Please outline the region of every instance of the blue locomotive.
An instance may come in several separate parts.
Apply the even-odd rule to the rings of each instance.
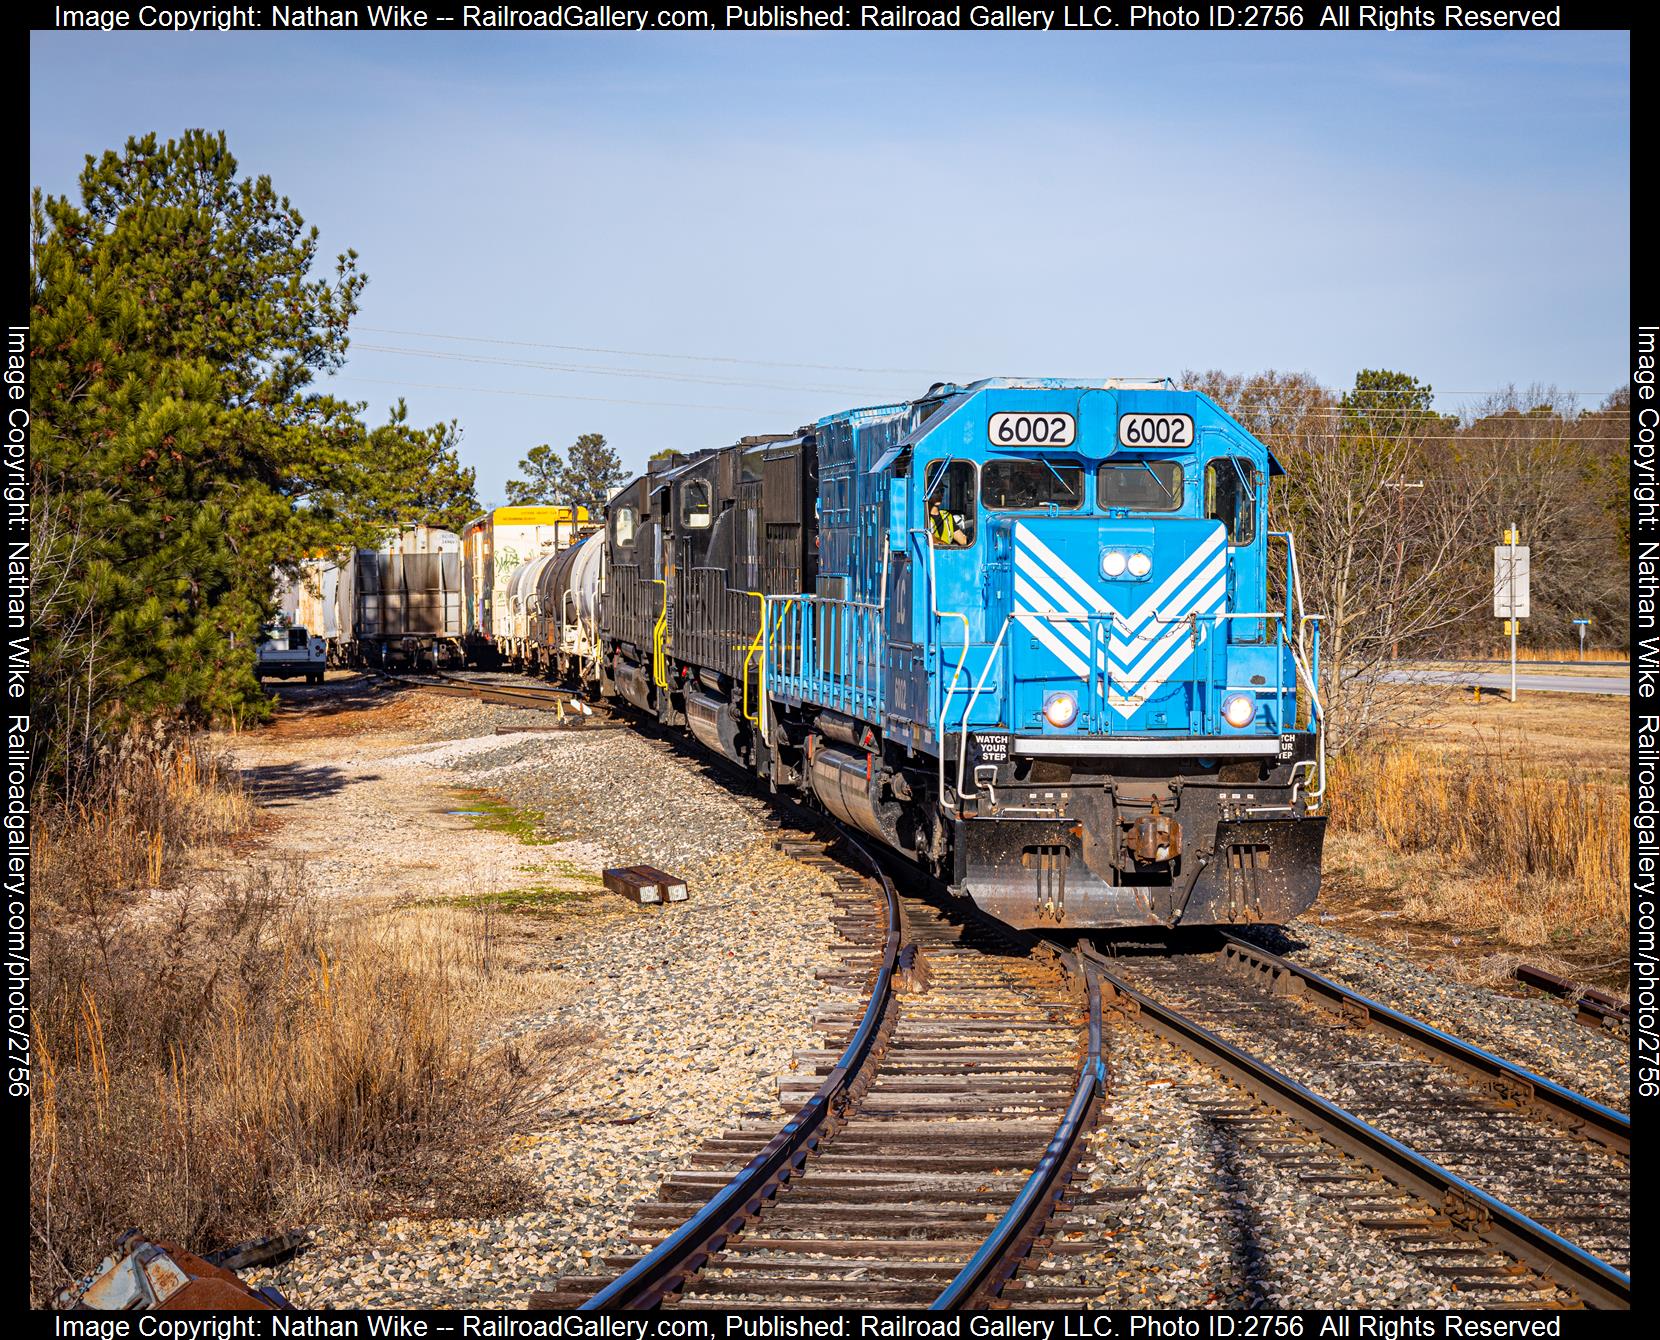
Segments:
[[[1285,921],[1316,896],[1325,820],[1318,618],[1300,611],[1292,536],[1267,530],[1267,483],[1281,469],[1267,448],[1205,396],[1162,383],[997,379],[933,387],[918,400],[834,414],[796,432],[659,461],[611,498],[604,529],[552,565],[544,619],[539,660],[690,731],[706,745],[915,859],[1002,920],[1018,926],[1100,928]],[[1269,608],[1270,563],[1279,563],[1284,604]]]

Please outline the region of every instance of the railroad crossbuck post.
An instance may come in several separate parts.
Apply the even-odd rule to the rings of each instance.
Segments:
[[[1520,620],[1529,616],[1529,547],[1518,544],[1519,530],[1513,526],[1506,530],[1503,543],[1494,549],[1494,617],[1505,619],[1505,632],[1510,636],[1510,702],[1515,703],[1517,694],[1516,679],[1517,642]]]

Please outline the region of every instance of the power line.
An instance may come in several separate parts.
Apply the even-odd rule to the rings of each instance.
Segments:
[[[829,371],[843,371],[877,375],[900,375],[937,376],[937,369],[903,368],[876,368],[859,366],[753,359],[732,356],[634,350],[418,331],[360,325],[358,329],[372,332],[461,342],[482,343],[520,347],[553,349],[570,352],[598,353],[621,356]]]
[[[550,363],[494,356],[371,344],[357,344],[352,347],[362,351],[555,372],[706,385],[815,393],[834,393],[865,396],[869,394],[867,388],[843,386],[814,386],[748,381],[740,379],[719,378],[647,369],[626,369],[595,365]]]
[[[587,396],[513,389],[450,385],[364,377],[346,372],[335,374],[334,379],[339,380],[416,389],[437,389],[453,391],[633,406],[659,407],[773,415],[778,414],[776,409],[762,409],[752,406],[717,405]]]

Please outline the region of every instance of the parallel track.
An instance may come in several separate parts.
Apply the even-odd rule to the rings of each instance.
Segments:
[[[1629,1118],[1237,938],[1228,937],[1221,955],[1097,961],[1108,1009],[1148,1028],[1430,1206],[1438,1217],[1422,1225],[1431,1234],[1449,1229],[1499,1249],[1595,1308],[1629,1308],[1629,1194]],[[1293,1052],[1300,1070],[1318,1073],[1320,1094],[1261,1057],[1273,1044]],[[1478,1288],[1494,1268],[1480,1265],[1460,1285]],[[1267,988],[1267,994],[1241,989],[1241,977]]]

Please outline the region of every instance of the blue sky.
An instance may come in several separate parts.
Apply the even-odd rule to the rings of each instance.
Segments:
[[[266,174],[320,230],[328,254],[354,246],[369,280],[348,366],[330,388],[380,411],[402,393],[418,423],[459,417],[484,500],[492,502],[528,447],[600,430],[635,468],[655,449],[720,445],[746,433],[784,431],[831,411],[918,394],[933,380],[1002,375],[1173,375],[1185,368],[1302,370],[1343,385],[1362,367],[1396,367],[1433,383],[1451,411],[1472,391],[1543,381],[1599,397],[1623,381],[1629,301],[1629,38],[1624,34],[437,34],[35,34],[31,38],[31,182],[57,194],[72,190],[84,157],[141,132],[223,127],[245,171]]]

